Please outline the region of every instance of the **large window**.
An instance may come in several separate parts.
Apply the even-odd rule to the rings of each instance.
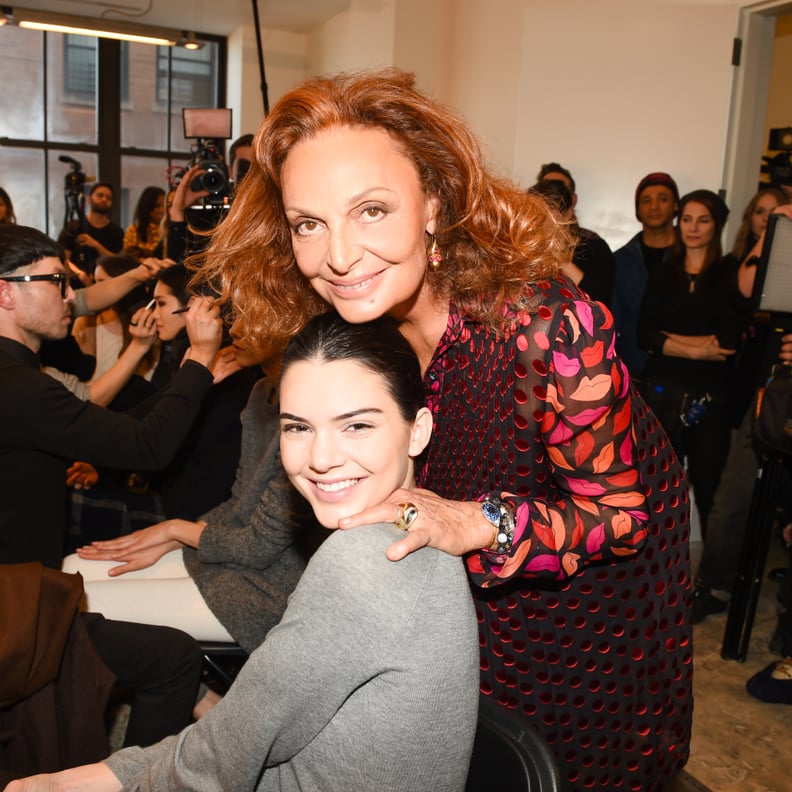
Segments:
[[[31,31],[7,25],[0,27],[0,70],[11,76],[0,95],[0,185],[10,193],[19,223],[36,226],[57,237],[65,218],[64,182],[74,167],[58,158],[66,155],[79,162],[85,175],[114,183],[117,199],[113,218],[124,227],[130,223],[140,191],[151,183],[168,189],[166,173],[170,165],[185,165],[191,143],[183,138],[182,107],[219,107],[224,105],[226,41],[217,37],[198,35],[204,46],[197,50],[126,43],[88,37]]]

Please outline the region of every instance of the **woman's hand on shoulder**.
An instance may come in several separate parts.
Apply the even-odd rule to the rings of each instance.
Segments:
[[[399,504],[413,504],[417,509],[417,516],[404,537],[389,547],[386,556],[393,561],[400,560],[421,547],[430,546],[456,556],[489,547],[493,539],[493,528],[483,515],[480,504],[476,502],[463,502],[447,500],[427,490],[419,489],[398,489],[384,502],[339,521],[339,528],[344,530],[374,523],[395,523],[401,514]]]

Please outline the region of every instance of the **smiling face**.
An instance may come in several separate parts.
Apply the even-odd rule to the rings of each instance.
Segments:
[[[689,201],[683,208],[680,218],[679,227],[682,241],[686,248],[691,249],[707,248],[715,233],[715,223],[709,210],[705,205],[696,201]]]
[[[396,488],[414,486],[413,458],[422,452],[431,434],[432,417],[426,407],[420,410],[414,422],[406,421],[381,375],[352,360],[323,361],[315,358],[292,363],[283,373],[280,386],[281,432],[280,446],[283,466],[293,485],[307,499],[320,523],[327,528],[337,528],[339,519],[383,502]]]
[[[333,127],[295,145],[285,160],[281,173],[283,202],[291,230],[293,250],[299,268],[317,292],[349,322],[362,322],[388,314],[400,319],[406,318],[422,295],[429,295],[425,277],[427,266],[427,233],[435,233],[436,201],[423,191],[415,164],[401,153],[393,139],[382,129]]]
[[[155,305],[153,309],[159,340],[165,342],[172,340],[186,327],[183,314],[173,314],[184,306],[165,283],[158,281],[154,290]]]
[[[758,238],[767,226],[769,218],[775,208],[779,205],[778,200],[773,193],[767,192],[760,197],[757,202],[751,217],[751,228],[753,236]]]

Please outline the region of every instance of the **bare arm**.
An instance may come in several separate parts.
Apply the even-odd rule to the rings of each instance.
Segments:
[[[765,237],[765,230],[763,230],[759,238],[744,260],[741,264],[738,271],[738,287],[743,296],[748,298],[752,297],[756,271],[755,262],[749,263],[752,259],[761,255]],[[792,204],[784,204],[775,208],[773,214],[782,214],[792,219]]]
[[[663,345],[662,354],[668,356],[679,357],[698,360],[723,361],[734,354],[736,350],[721,347],[716,335],[696,336],[688,336],[668,333]]]
[[[87,307],[94,313],[99,312],[111,306],[123,297],[138,285],[145,283],[155,277],[159,270],[174,263],[168,259],[163,260],[152,258],[148,258],[139,266],[114,278],[91,285],[85,289],[85,299]]]
[[[129,344],[119,357],[115,364],[102,375],[90,384],[89,395],[90,401],[101,406],[107,406],[118,394],[131,378],[143,358],[153,344],[157,336],[156,324],[152,311],[141,308],[134,314],[130,327],[131,340]]]

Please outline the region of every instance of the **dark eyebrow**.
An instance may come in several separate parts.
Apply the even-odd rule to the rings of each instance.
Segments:
[[[383,414],[383,410],[372,407],[360,408],[340,415],[332,419],[335,422],[342,422],[358,416],[362,414],[372,413]],[[290,420],[305,423],[311,423],[308,420],[292,414],[282,412],[279,416],[281,420]]]

